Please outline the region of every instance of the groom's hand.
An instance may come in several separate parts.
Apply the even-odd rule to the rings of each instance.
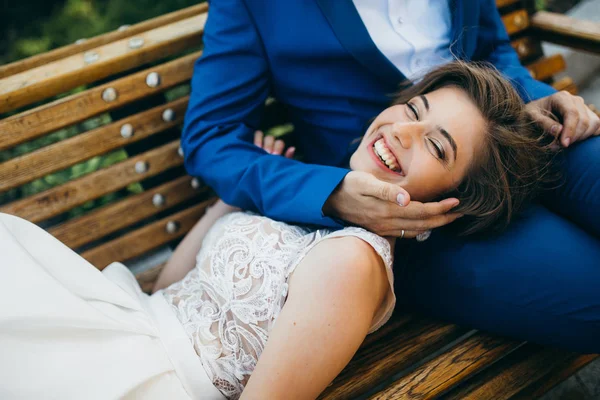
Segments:
[[[459,203],[458,199],[452,198],[446,199],[440,202],[424,203],[410,200],[408,192],[399,186],[379,180],[372,174],[359,171],[350,171],[331,195],[325,204],[323,211],[325,215],[338,218],[360,226],[381,236],[402,237],[402,230],[406,231],[403,238],[414,238],[417,234],[448,224],[462,215],[448,212]]]
[[[540,99],[531,102],[526,105],[526,109],[530,116],[547,132],[560,139],[562,146],[567,147],[571,144],[584,140],[592,136],[596,136],[600,135],[600,119],[585,103],[582,97],[572,95],[565,91],[561,91]],[[556,121],[551,115],[558,117],[562,123]]]

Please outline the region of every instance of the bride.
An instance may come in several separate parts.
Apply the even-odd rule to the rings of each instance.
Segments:
[[[312,399],[318,396],[350,360],[368,333],[375,331],[389,319],[395,303],[392,264],[394,242],[408,238],[381,237],[356,226],[335,231],[286,224],[248,212],[240,212],[219,201],[181,243],[157,282],[154,295],[143,294],[133,275],[121,264],[115,262],[100,272],[45,231],[17,217],[0,213],[0,354],[0,399],[164,399]],[[445,197],[456,197],[454,212],[464,217],[450,224],[461,235],[505,227],[545,175],[550,145],[527,121],[519,95],[496,71],[481,66],[456,62],[437,68],[398,95],[391,106],[374,119],[350,161],[351,174],[370,174],[408,190],[413,200],[430,201]]]

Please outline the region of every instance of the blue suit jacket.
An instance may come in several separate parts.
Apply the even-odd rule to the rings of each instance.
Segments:
[[[343,163],[354,149],[350,142],[363,134],[369,120],[385,108],[404,77],[374,45],[351,0],[220,0],[211,2],[204,35],[204,54],[196,63],[192,83],[192,92],[185,121],[182,139],[186,168],[191,175],[201,177],[226,202],[282,221],[338,227],[339,223],[322,215],[323,204],[349,170]],[[555,91],[550,87],[535,81],[521,65],[510,43],[493,0],[452,0],[452,53],[464,59],[490,61],[512,80],[524,99],[545,97]],[[252,143],[253,133],[260,123],[267,95],[272,95],[289,108],[298,144],[305,156],[305,163],[267,154]]]

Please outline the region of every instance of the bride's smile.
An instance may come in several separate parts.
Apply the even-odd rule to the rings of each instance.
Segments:
[[[469,166],[483,147],[486,124],[479,110],[462,90],[455,87],[445,87],[414,98],[405,104],[394,105],[383,111],[370,125],[359,147],[350,160],[350,167],[354,170],[370,172],[382,180],[400,185],[407,190],[414,200],[427,201],[456,188],[467,174]]]

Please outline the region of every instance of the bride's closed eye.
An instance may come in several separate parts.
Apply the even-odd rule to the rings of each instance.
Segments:
[[[413,115],[413,118],[418,121],[419,120],[419,116],[418,111],[415,105],[410,102],[409,102],[405,104],[407,105],[407,106]]]
[[[446,153],[444,149],[443,145],[440,141],[435,138],[430,137],[426,137],[427,142],[428,140],[429,145],[433,150],[435,152],[434,156],[445,164],[446,160]],[[406,104],[412,115],[412,116],[416,121],[420,121],[419,115],[418,108],[411,102],[406,103]]]
[[[442,161],[446,162],[446,154],[442,144],[441,143],[438,139],[434,138],[428,137],[428,141],[430,142],[436,153],[437,158],[441,160]]]

